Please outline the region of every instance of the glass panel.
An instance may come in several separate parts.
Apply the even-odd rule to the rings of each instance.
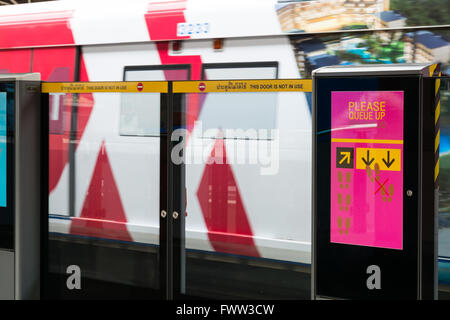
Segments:
[[[71,95],[55,95],[71,112],[73,118],[67,119],[67,126],[64,130],[70,139],[61,139],[59,144],[50,144],[52,153],[58,148],[69,151],[61,156],[67,160],[61,173],[50,187],[49,204],[49,276],[47,296],[54,298],[156,298],[160,284],[159,262],[160,140],[158,136],[141,137],[120,135],[119,124],[122,94],[118,93],[73,94]],[[138,108],[144,109],[143,103],[152,102],[147,108],[153,110],[157,108],[159,112],[142,112],[143,122],[152,124],[152,130],[159,133],[160,94],[152,93],[150,99],[141,100]],[[50,174],[59,170],[58,165],[50,157]],[[132,95],[144,95],[140,93],[129,93],[130,101],[140,101]],[[50,140],[60,136],[58,132],[50,132]],[[133,123],[128,123],[129,130],[141,130],[132,127]],[[54,110],[50,105],[50,120]]]
[[[187,119],[195,119],[193,128],[188,131],[185,157],[187,198],[186,235],[186,294],[195,297],[249,299],[310,299],[310,294],[311,196],[311,117],[305,94],[300,92],[274,93],[227,93],[218,105],[219,93],[189,94],[185,96],[187,105]],[[230,135],[223,139],[223,132],[230,128],[239,129],[246,134],[252,131],[255,139],[241,139],[240,135]],[[207,117],[217,112],[221,114],[219,121],[206,125]],[[269,105],[272,112],[258,110],[260,104]],[[208,103],[210,95],[217,98],[217,103]],[[240,111],[232,105],[239,102]]]

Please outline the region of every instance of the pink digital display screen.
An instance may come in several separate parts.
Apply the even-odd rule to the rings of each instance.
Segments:
[[[331,96],[331,175],[330,242],[335,243],[403,250],[403,125],[404,91],[332,91]]]

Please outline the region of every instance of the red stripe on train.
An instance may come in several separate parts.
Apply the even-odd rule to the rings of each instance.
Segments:
[[[148,6],[148,11],[145,15],[145,19],[149,30],[151,40],[160,40],[183,39],[189,38],[188,36],[178,37],[177,34],[177,24],[180,23],[185,22],[184,11],[186,8],[186,0],[178,0],[180,1],[150,3]]]
[[[145,14],[145,18],[151,41],[152,40],[186,39],[190,36],[180,37],[177,36],[177,24],[186,22],[184,11],[186,8],[186,0],[179,1],[150,3],[148,8],[148,12]],[[199,55],[188,56],[184,55],[172,56],[169,53],[169,42],[157,42],[156,44],[162,65],[187,64],[191,65],[191,76],[190,80],[201,80],[201,75],[202,60]],[[190,95],[188,103],[189,109],[186,114],[186,124],[189,131],[193,130],[194,122],[199,117],[201,102],[198,95]],[[168,78],[166,73],[166,80],[182,80]]]
[[[27,73],[31,71],[31,49],[17,49],[15,50],[0,51],[0,73]]]
[[[108,238],[126,241],[133,241],[131,236],[128,231],[126,225],[127,221],[125,211],[123,207],[107,153],[104,141],[101,146],[90,184],[86,194],[82,210],[79,218],[73,218],[70,229],[70,233],[91,237]]]
[[[208,234],[211,244],[216,251],[234,254],[259,257],[260,256],[253,239],[253,234],[239,190],[239,188],[230,165],[227,162],[226,150],[224,140],[219,137],[216,141],[205,169],[197,192],[197,195],[200,205],[208,230]]]
[[[50,96],[50,104],[49,109],[50,113],[49,122],[49,127],[50,131],[49,138],[49,192],[53,191],[56,187],[68,162],[68,147],[70,139],[70,121],[72,110],[72,95],[70,94],[55,96]],[[74,76],[76,49],[73,47],[57,48],[38,48],[33,50],[32,72],[40,72],[42,81],[74,81]]]
[[[73,16],[73,10],[66,10],[68,11],[49,12],[14,15],[8,15],[0,16],[0,48],[5,49],[9,48],[28,47],[43,46],[66,45],[71,45],[75,43],[69,23],[69,19]]]
[[[206,165],[200,185],[197,191],[197,195],[208,232],[208,238],[215,251],[248,256],[260,256],[253,239],[253,234],[249,222],[231,166],[226,164],[214,164]],[[186,22],[184,15],[186,1],[176,1],[170,5],[159,3],[150,5],[149,12],[145,16],[150,38],[154,40],[181,39],[177,34],[177,24]],[[173,56],[169,55],[169,42],[157,42],[157,48],[162,64],[191,64],[191,80],[201,80],[202,62],[201,55],[185,56],[181,55]],[[199,117],[204,99],[204,95],[193,94],[187,96],[187,108],[186,123],[188,130],[192,131],[195,122]],[[216,141],[216,146],[223,148],[223,156],[226,160],[224,141],[220,139]],[[215,147],[212,152],[211,157],[215,157]]]

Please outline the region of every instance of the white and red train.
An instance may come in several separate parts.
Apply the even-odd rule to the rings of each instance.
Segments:
[[[253,79],[302,78],[290,38],[282,32],[274,0],[228,1],[219,0],[197,1],[182,0],[161,2],[146,0],[112,5],[110,1],[61,1],[4,7],[0,16],[0,73],[39,72],[43,81],[119,81]],[[310,263],[311,224],[311,113],[305,92],[262,94],[205,94],[200,108],[189,110],[188,125],[192,133],[188,141],[187,152],[196,153],[199,145],[206,156],[216,156],[213,151],[216,144],[224,144],[223,157],[228,157],[229,144],[237,142],[238,148],[247,148],[246,140],[205,139],[204,131],[211,128],[276,129],[279,133],[269,139],[255,139],[255,147],[268,144],[278,152],[276,174],[261,175],[262,164],[187,164],[186,171],[187,203],[186,232],[186,248],[305,263]],[[159,242],[159,101],[153,94],[127,108],[124,101],[133,97],[119,94],[94,93],[79,95],[76,114],[68,96],[54,94],[51,98],[50,113],[50,151],[49,200],[50,232],[153,244]],[[70,140],[75,146],[74,160],[75,170],[74,181],[70,181],[69,158]],[[69,206],[69,187],[75,187],[73,210]],[[175,40],[183,40],[181,50],[174,52],[171,43]],[[214,49],[213,42],[215,38],[225,39],[220,50]],[[71,137],[71,124],[77,135]]]

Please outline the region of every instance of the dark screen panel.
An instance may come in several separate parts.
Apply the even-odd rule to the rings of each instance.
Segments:
[[[9,249],[14,249],[14,131],[15,84],[6,82],[7,83],[0,83],[0,92],[6,93],[6,131],[3,133],[6,133],[6,150],[0,150],[0,161],[2,161],[1,157],[6,155],[6,163],[4,168],[1,164],[0,167],[0,185],[6,173],[6,180],[2,183],[6,182],[6,186],[0,187],[0,192],[6,193],[6,195],[1,195],[0,199],[4,196],[4,200],[0,206],[0,248]],[[0,139],[4,139],[2,136]]]
[[[316,270],[317,274],[315,286],[317,295],[326,296],[357,299],[371,299],[375,298],[386,299],[415,299],[417,295],[417,242],[418,200],[415,196],[418,186],[418,138],[420,89],[419,91],[419,77],[361,77],[343,78],[320,78],[316,79],[317,123],[317,133],[315,137],[317,146],[315,163],[317,174],[316,199]],[[330,242],[331,226],[330,214],[331,198],[337,195],[331,194],[330,178],[331,174],[331,101],[332,92],[339,91],[403,91],[405,112],[404,119],[404,157],[403,194],[407,188],[414,190],[413,197],[403,198],[403,210],[404,214],[402,250],[390,249]],[[366,281],[369,276],[366,269],[373,264],[381,268],[381,290],[369,290],[366,285]]]

